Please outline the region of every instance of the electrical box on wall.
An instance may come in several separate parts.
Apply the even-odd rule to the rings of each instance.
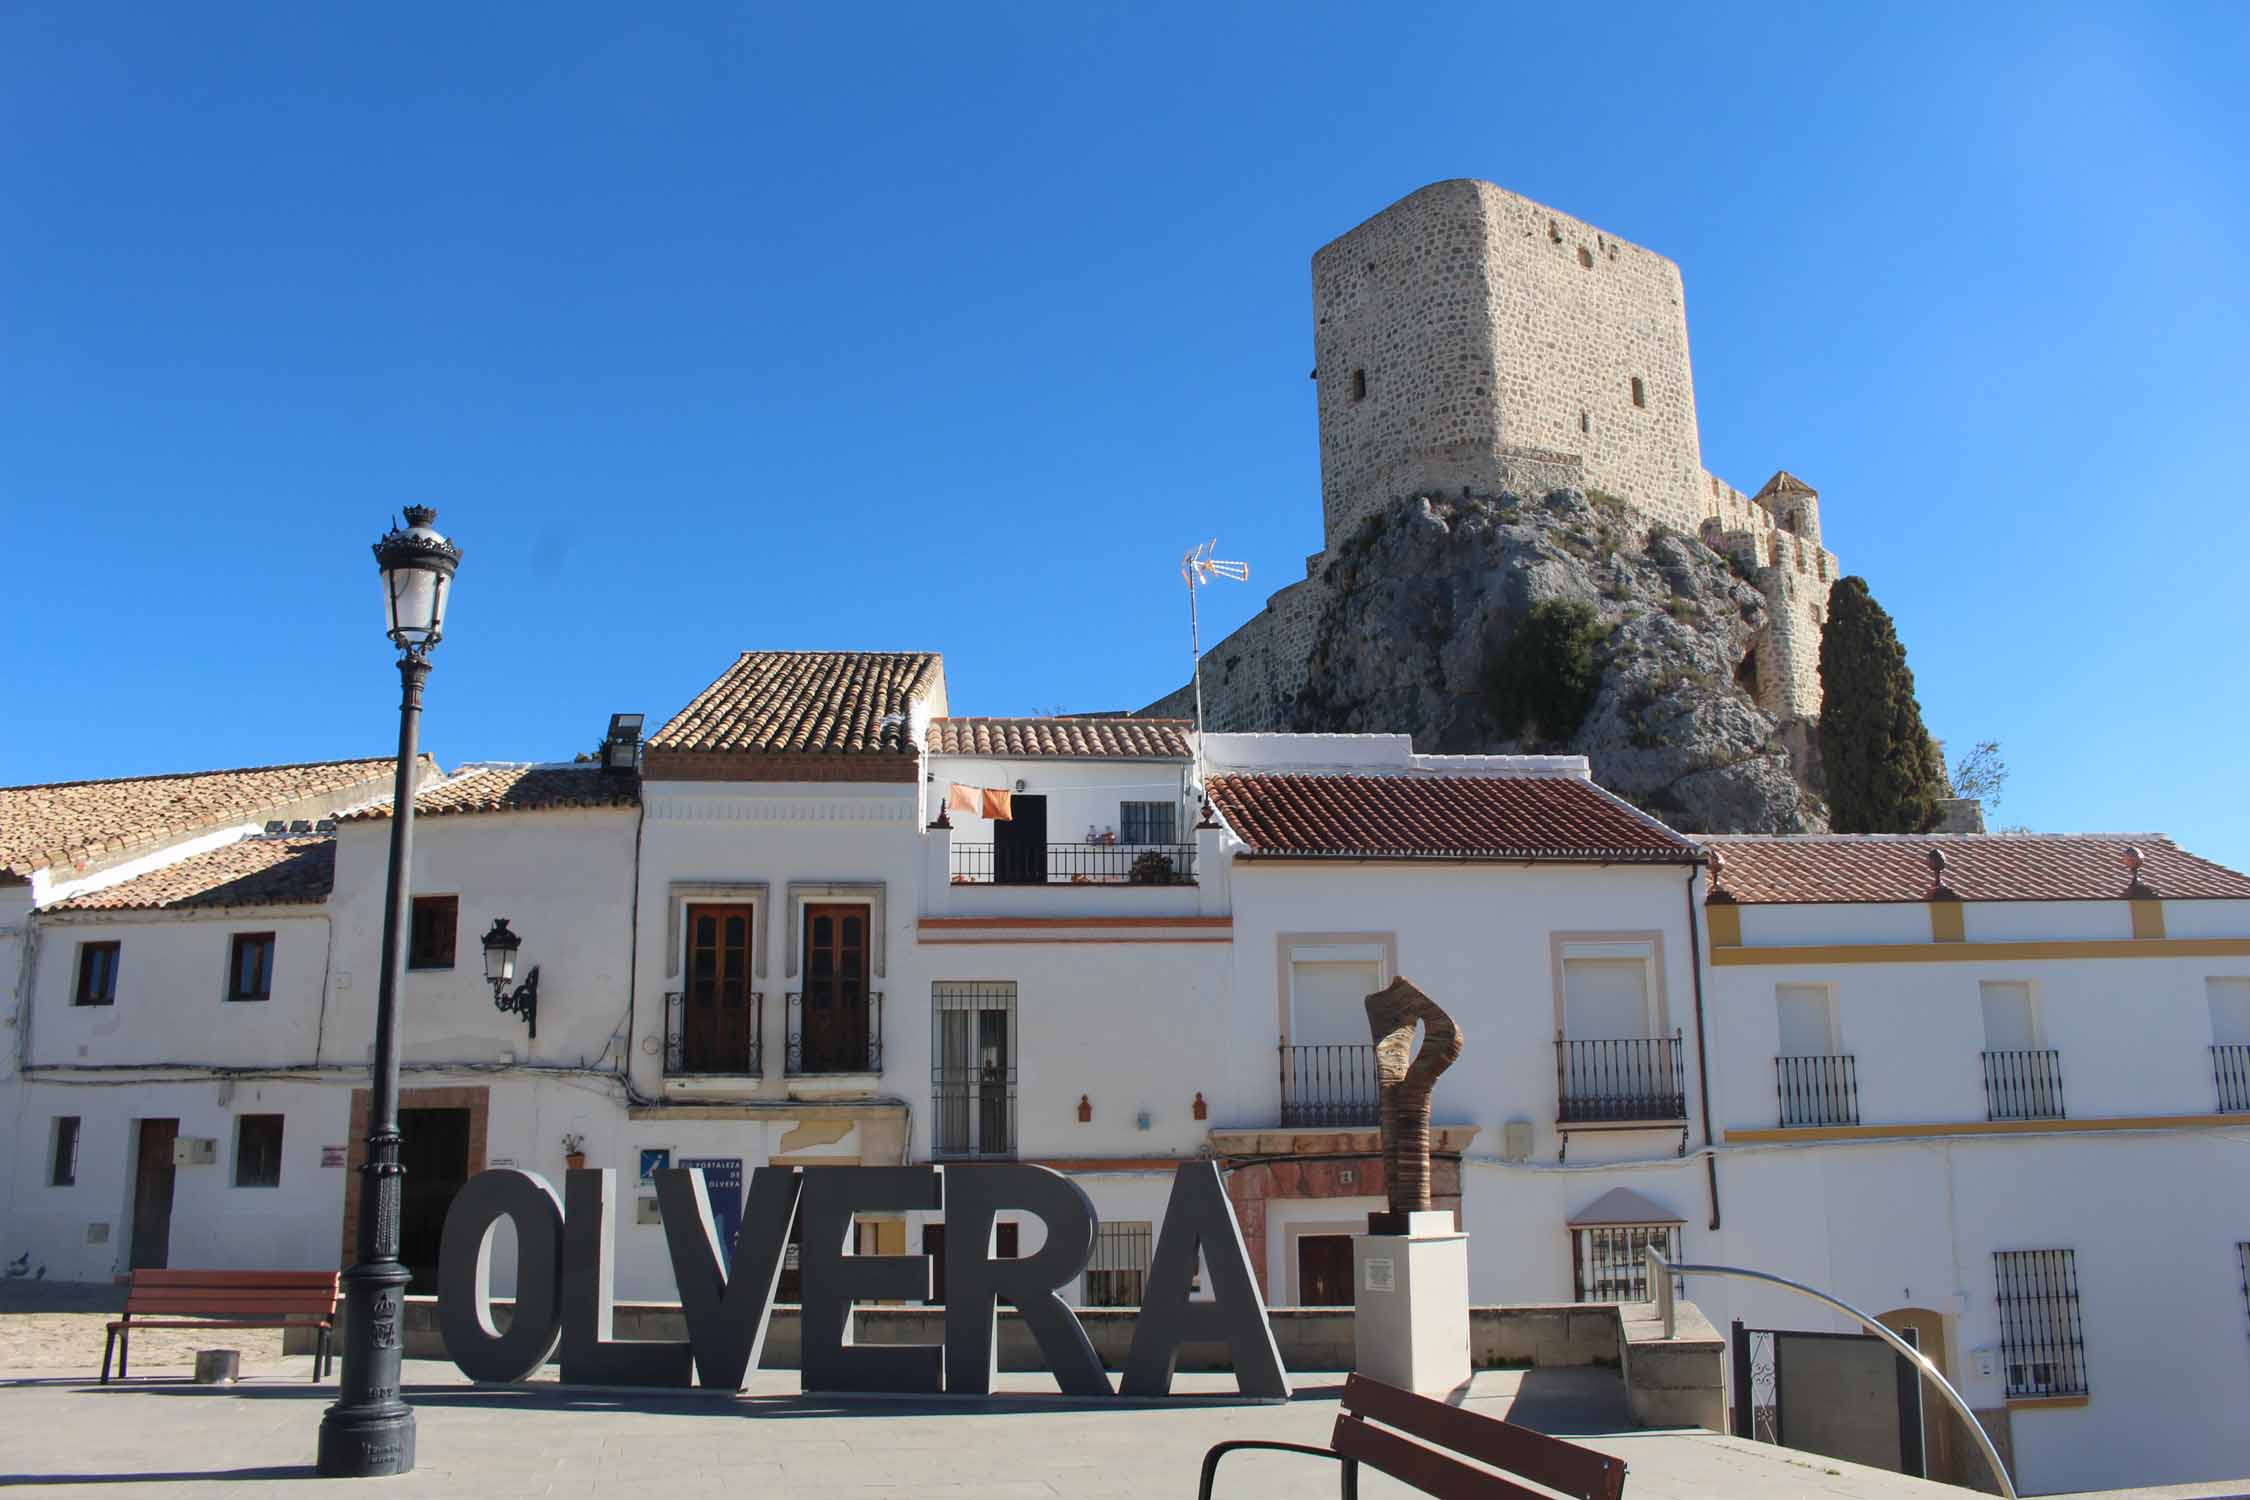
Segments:
[[[217,1160],[217,1141],[212,1138],[196,1138],[182,1137],[175,1140],[173,1160],[174,1166],[214,1165]]]
[[[1524,1120],[1512,1120],[1504,1123],[1503,1130],[1502,1153],[1504,1160],[1515,1162],[1527,1161],[1531,1155],[1533,1147],[1533,1128],[1531,1122]]]

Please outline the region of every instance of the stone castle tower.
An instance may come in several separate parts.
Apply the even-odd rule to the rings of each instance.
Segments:
[[[1607,493],[1648,524],[1665,523],[1741,560],[1770,604],[1770,621],[1756,646],[1755,693],[1762,708],[1786,720],[1819,714],[1818,651],[1827,593],[1839,564],[1821,545],[1817,492],[1784,471],[1750,497],[1702,468],[1681,274],[1673,261],[1486,182],[1458,179],[1423,187],[1322,248],[1312,257],[1324,550],[1308,560],[1307,577],[1271,597],[1267,610],[1205,656],[1231,666],[1217,695],[1205,670],[1206,717],[1213,730],[1283,728],[1305,671],[1326,557],[1369,515],[1408,495],[1538,495],[1560,487]]]

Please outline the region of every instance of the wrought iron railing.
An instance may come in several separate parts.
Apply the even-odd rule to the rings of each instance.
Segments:
[[[670,991],[665,994],[665,1072],[667,1076],[715,1076],[762,1077],[762,991],[747,992],[746,1046],[729,1056],[708,1056],[702,1044],[690,1045],[687,1035],[687,994],[682,991]]]
[[[2211,1046],[2212,1059],[2219,1111],[2224,1112],[2250,1112],[2250,1044],[2236,1043]]]
[[[1291,1045],[1285,1042],[1279,1046],[1281,1103],[1281,1124],[1286,1127],[1350,1127],[1378,1125],[1380,1089],[1372,1044]]]
[[[1669,1037],[1557,1041],[1559,1120],[1563,1123],[1686,1119],[1686,1101],[1681,1033]]]
[[[1855,1058],[1851,1055],[1776,1056],[1779,1124],[1784,1127],[1859,1124]]]
[[[837,1001],[826,1007],[816,1006],[809,1031],[804,1004],[804,991],[787,992],[786,1075],[791,1077],[830,1074],[880,1073],[883,1059],[882,992],[867,992],[857,1001]]]
[[[950,878],[953,884],[1194,885],[1195,844],[1136,845],[1100,843],[1047,844],[1042,848],[1021,849],[1003,845],[955,842],[951,848]]]
[[[933,1155],[947,1159],[1010,1159],[1016,1150],[1016,1081],[1014,1068],[948,1068],[933,1066]]]
[[[2052,1050],[1985,1051],[1982,1055],[1989,1120],[2064,1118],[2065,1114],[2059,1052]]]

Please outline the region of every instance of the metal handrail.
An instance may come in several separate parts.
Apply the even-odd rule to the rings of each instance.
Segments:
[[[1848,1315],[1917,1366],[1966,1423],[1987,1462],[2006,1500],[2018,1500],[2017,1493],[1995,1446],[1971,1408],[1927,1355],[1865,1312],[1835,1296],[1808,1285],[1769,1273],[1738,1267],[1713,1264],[1671,1263],[1653,1246],[1646,1251],[1651,1286],[1667,1341],[1677,1335],[1672,1276],[1707,1275],[1737,1278],[1771,1284],[1804,1295]]]

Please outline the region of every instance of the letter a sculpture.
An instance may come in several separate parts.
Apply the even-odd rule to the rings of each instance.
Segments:
[[[1430,1120],[1432,1091],[1438,1078],[1461,1056],[1463,1044],[1459,1029],[1449,1014],[1405,978],[1396,978],[1386,989],[1366,996],[1365,1005],[1373,1037],[1380,1090],[1380,1119],[1389,1211],[1370,1215],[1371,1234],[1409,1233],[1412,1213],[1431,1210]],[[1422,1046],[1409,1060],[1417,1024],[1425,1030]]]

